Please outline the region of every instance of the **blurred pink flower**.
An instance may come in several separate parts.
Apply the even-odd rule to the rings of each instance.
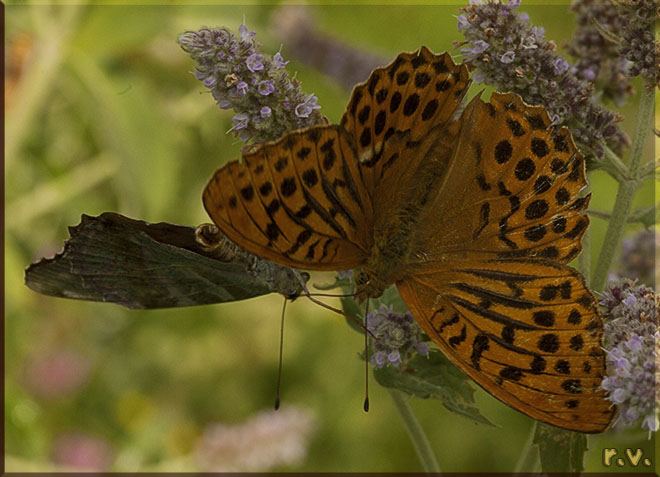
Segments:
[[[47,399],[56,399],[72,395],[82,387],[89,377],[91,367],[86,357],[77,352],[70,350],[56,350],[45,354],[41,353],[28,358],[25,367],[24,382],[26,387],[34,396]]]
[[[101,471],[108,470],[111,466],[114,458],[112,450],[108,442],[98,437],[82,432],[69,432],[58,435],[53,441],[52,454],[53,461],[64,466],[73,467],[77,469],[89,471]]]
[[[201,471],[222,472],[261,472],[296,463],[305,457],[311,434],[315,426],[313,417],[306,411],[292,406],[278,411],[268,411],[262,412],[244,422],[235,425],[213,424],[208,426],[197,445],[198,463]]]

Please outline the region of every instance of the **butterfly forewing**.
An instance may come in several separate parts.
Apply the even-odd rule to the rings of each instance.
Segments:
[[[279,140],[256,147],[243,155],[243,162],[233,161],[218,169],[204,191],[203,201],[208,213],[227,236],[247,250],[280,264],[310,269],[327,270],[347,269],[358,266],[363,262],[370,244],[371,202],[359,175],[354,150],[346,133],[339,126],[316,126],[306,130],[290,132]]]
[[[424,330],[452,361],[495,397],[539,420],[565,428],[588,432],[600,432],[606,428],[612,416],[611,402],[605,400],[603,391],[598,389],[605,370],[605,360],[601,345],[602,324],[598,313],[596,301],[578,273],[565,265],[538,260],[510,259],[486,262],[466,260],[447,263],[442,270],[432,264],[418,268],[416,274],[398,285],[401,295]]]
[[[526,105],[515,95],[494,93],[490,104],[476,97],[463,114],[463,124],[448,172],[441,183],[431,206],[422,213],[419,241],[431,249],[424,252],[439,256],[448,253],[469,253],[485,255],[489,258],[536,257],[567,263],[580,252],[580,241],[589,223],[588,218],[580,213],[588,204],[588,197],[579,197],[580,190],[586,186],[583,160],[566,129],[549,130],[547,115],[541,108]],[[458,221],[465,226],[453,226]]]
[[[420,141],[432,128],[449,122],[462,100],[469,85],[469,75],[466,65],[455,65],[448,54],[435,55],[424,47],[413,53],[402,53],[388,66],[374,70],[367,81],[355,87],[347,109],[341,120],[341,125],[353,136],[362,175],[370,195],[379,195],[376,189],[386,176],[398,177],[403,169],[416,167],[406,149],[406,144]],[[397,140],[396,136],[402,137],[406,140]]]

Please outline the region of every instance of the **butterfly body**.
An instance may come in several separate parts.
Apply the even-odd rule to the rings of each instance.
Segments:
[[[310,270],[358,270],[355,277],[357,298],[378,297],[393,282],[418,323],[449,359],[491,394],[529,416],[560,427],[587,432],[602,432],[614,413],[599,386],[605,370],[601,323],[596,300],[578,273],[566,265],[580,253],[580,241],[589,221],[582,213],[590,198],[578,196],[586,184],[584,162],[566,128],[552,128],[544,108],[525,104],[518,95],[494,93],[488,103],[475,96],[459,116],[457,112],[470,83],[466,65],[455,65],[448,54],[435,55],[425,48],[414,53],[402,53],[388,67],[376,69],[366,82],[356,87],[339,125],[322,125],[290,132],[278,140],[244,151],[242,164],[234,160],[217,170],[204,192],[203,202],[211,218],[230,239],[252,253],[279,264]]]
[[[400,198],[387,200],[381,196],[381,200],[393,203],[396,206],[382,212],[376,216],[373,228],[373,244],[364,265],[356,278],[356,295],[359,301],[365,298],[377,298],[391,285],[403,279],[410,271],[409,265],[424,256],[423,245],[417,236],[421,213],[429,202],[429,198],[437,191],[449,160],[449,151],[442,147],[441,140],[445,135],[443,130],[436,128],[422,141],[414,144],[407,140],[408,134],[401,134],[398,140],[407,142],[408,162],[414,173],[407,187],[382,192],[394,194],[400,192]],[[384,150],[396,147],[392,144],[385,144]],[[418,165],[416,170],[412,169],[414,164]]]

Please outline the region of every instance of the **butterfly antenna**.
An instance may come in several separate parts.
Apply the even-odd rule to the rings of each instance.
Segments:
[[[278,372],[276,393],[275,406],[274,405],[275,410],[278,410],[280,406],[280,395],[281,381],[283,362],[283,344],[284,322],[285,312],[288,299],[285,297],[281,317],[280,336],[279,357]]]
[[[363,324],[360,320],[339,309],[333,307],[320,301],[313,298],[310,294],[306,293],[307,294],[301,295],[307,297],[311,301],[316,304],[334,312],[342,315],[356,323],[359,327],[363,329],[370,334],[372,333],[366,329]]]
[[[342,294],[338,294],[318,293],[311,293],[308,295],[317,297],[318,296],[326,297],[343,298],[354,297],[358,295],[356,293]]]
[[[369,412],[369,398],[368,393],[369,371],[368,336],[367,319],[369,308],[369,299],[367,298],[365,309],[364,322],[364,328],[365,332],[364,335],[365,357],[365,399],[363,408],[365,412]]]
[[[356,318],[350,315],[343,311],[326,304],[314,298],[307,287],[302,277],[297,276],[298,280],[300,281],[301,287],[304,292],[305,293],[300,296],[304,296],[314,303],[325,308],[342,315],[356,323],[359,327],[364,329],[366,333],[368,333],[373,336],[373,334]]]

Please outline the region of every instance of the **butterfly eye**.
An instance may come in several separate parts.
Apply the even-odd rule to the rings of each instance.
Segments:
[[[360,270],[356,275],[355,280],[356,284],[360,286],[369,284],[370,280],[369,277],[364,271]]]

